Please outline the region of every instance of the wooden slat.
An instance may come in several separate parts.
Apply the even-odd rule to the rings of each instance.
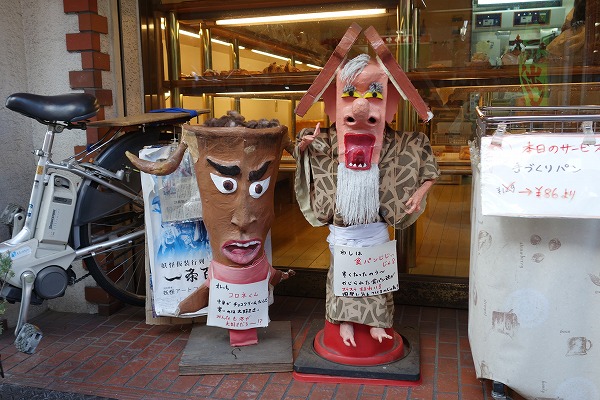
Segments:
[[[309,266],[309,268],[320,269],[328,269],[330,265],[330,253],[331,255],[329,248],[328,248],[322,252]]]
[[[191,119],[189,113],[185,112],[172,113],[170,112],[159,112],[155,113],[146,113],[110,119],[95,121],[88,123],[87,127],[95,128],[102,127],[121,127],[136,126],[162,122]],[[203,109],[199,110],[195,110],[200,114],[206,114],[210,112],[208,109]]]
[[[460,202],[460,209],[461,219],[457,257],[457,267],[455,276],[460,277],[469,277],[470,252],[471,232],[471,183],[461,184],[462,192],[462,198]]]
[[[445,276],[455,276],[456,272],[457,258],[460,229],[460,221],[461,217],[460,213],[456,211],[462,200],[461,185],[448,185],[450,194],[446,216],[445,220],[442,227],[442,236],[436,261],[436,266],[434,270],[434,275]]]

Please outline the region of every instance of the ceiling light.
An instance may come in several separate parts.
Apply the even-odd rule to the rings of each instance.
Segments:
[[[379,8],[377,9],[369,9],[351,10],[311,13],[280,15],[256,17],[241,18],[218,20],[216,21],[216,25],[252,25],[274,23],[284,23],[304,21],[327,20],[353,18],[370,17],[376,15],[386,14],[387,10],[383,8]]]
[[[291,59],[288,57],[281,56],[258,50],[252,49],[251,51],[254,53],[270,57],[282,60],[288,61]]]
[[[231,46],[231,43],[223,41],[216,39],[211,39],[211,42],[214,43],[227,46]]]
[[[233,96],[254,95],[281,95],[298,94],[298,95],[306,93],[306,91],[297,91],[294,90],[290,91],[272,91],[250,92],[223,92],[215,93],[215,95],[220,96],[229,97]]]
[[[323,67],[318,66],[311,64],[305,64],[309,67],[316,69],[323,69]]]
[[[200,38],[200,35],[197,33],[195,33],[183,30],[179,30],[179,34],[182,35],[184,35],[196,38]]]

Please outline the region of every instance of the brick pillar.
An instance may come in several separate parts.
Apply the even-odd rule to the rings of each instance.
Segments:
[[[102,71],[110,71],[110,54],[102,53],[100,41],[101,35],[108,35],[108,22],[107,17],[99,15],[97,0],[63,0],[64,12],[68,14],[78,14],[79,32],[66,34],[66,41],[67,51],[81,54],[81,70],[69,71],[69,78],[71,89],[81,89],[85,92],[95,95],[102,107],[112,105],[112,90],[102,88]],[[88,128],[87,133],[88,144],[96,142],[103,133],[94,128]],[[100,112],[94,119],[104,119],[104,113]]]
[[[77,14],[80,31],[66,34],[66,41],[67,51],[81,54],[81,70],[69,71],[69,80],[71,88],[81,90],[96,96],[101,107],[98,113],[93,119],[102,121],[105,117],[104,106],[112,106],[112,90],[103,88],[102,77],[102,71],[110,71],[110,55],[101,51],[101,35],[108,35],[108,22],[107,17],[98,14],[98,5],[97,0],[63,0],[64,14]],[[99,305],[99,314],[108,315],[120,308],[121,303],[98,287],[86,287],[85,294],[86,300]],[[88,144],[95,143],[106,132],[97,128],[88,128],[86,134]],[[75,146],[74,150],[77,153],[82,150],[82,146]]]

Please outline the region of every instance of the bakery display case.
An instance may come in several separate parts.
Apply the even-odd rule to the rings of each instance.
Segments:
[[[248,119],[275,118],[288,127],[292,137],[303,128],[330,125],[321,102],[315,103],[303,119],[294,114],[297,103],[316,77],[349,25],[354,21],[364,28],[373,25],[434,114],[430,123],[422,124],[407,102],[401,105],[392,124],[398,130],[421,130],[429,136],[442,173],[439,185],[435,185],[428,202],[428,210],[417,222],[416,231],[408,234],[408,251],[404,272],[415,275],[467,277],[469,265],[469,226],[471,168],[469,142],[475,137],[476,106],[511,106],[600,104],[600,68],[598,57],[599,0],[560,0],[513,3],[489,0],[458,0],[450,4],[445,0],[411,1],[306,0],[300,8],[294,1],[255,1],[230,0],[226,3],[211,1],[174,1],[140,0],[144,70],[145,109],[171,107],[208,108],[215,117],[235,109]],[[294,237],[287,243],[273,241],[280,265],[327,269],[329,260],[322,255],[328,250],[317,245],[326,235],[311,227],[303,231],[290,231],[290,226],[299,227],[304,222],[295,219],[291,179],[295,171],[294,160],[284,152],[280,169],[281,185],[285,185],[287,203],[276,204],[286,237]],[[306,21],[276,21],[248,24],[238,18],[279,17],[311,13]],[[354,11],[354,17],[322,17],[323,12]],[[369,51],[367,44],[359,38],[350,56]],[[582,23],[581,4],[585,6]],[[308,248],[299,248],[305,241]]]
[[[305,21],[282,21],[287,12],[294,13],[291,19],[297,18],[298,9],[267,10],[273,16],[280,17],[278,22],[257,24],[246,19],[265,15],[246,11],[242,13],[202,13],[197,9],[179,8],[175,5],[165,5],[163,13],[157,13],[161,28],[159,35],[161,62],[158,74],[158,101],[161,107],[206,108],[211,110],[211,116],[222,116],[229,110],[237,110],[248,120],[261,118],[276,119],[289,128],[289,134],[292,139],[304,128],[330,125],[322,101],[314,104],[302,118],[294,114],[296,105],[323,67],[350,24],[355,20],[364,27],[374,26],[394,48],[394,54],[400,54],[396,38],[399,32],[397,2],[389,1],[351,2],[354,4],[331,4],[310,12],[310,18]],[[288,152],[282,155],[281,171],[293,174],[296,164]],[[363,37],[352,50],[351,56],[368,51],[367,41]]]
[[[518,6],[490,0],[460,0],[450,7],[442,0],[431,0],[425,6],[417,2],[395,1],[311,1],[314,5],[299,9],[290,2],[283,2],[276,8],[259,1],[250,11],[237,0],[226,6],[212,2],[164,1],[155,9],[154,17],[161,29],[156,32],[156,47],[160,62],[156,72],[156,89],[148,108],[168,107],[209,108],[214,116],[219,116],[234,108],[249,119],[275,118],[290,128],[290,135],[294,135],[303,128],[328,123],[321,103],[316,103],[303,119],[296,117],[294,111],[296,104],[313,81],[350,23],[356,20],[363,28],[373,24],[434,112],[434,119],[427,125],[420,124],[413,111],[400,109],[395,127],[399,129],[421,129],[429,135],[444,174],[469,173],[468,143],[474,132],[474,107],[478,105],[544,105],[583,104],[593,102],[596,94],[595,40],[584,40],[596,27],[597,1],[586,1],[588,24],[580,24],[581,13],[575,12],[581,1],[561,0],[526,2]],[[310,14],[307,20],[290,22],[283,17],[297,16],[300,12]],[[560,32],[570,23],[577,32],[564,39]],[[367,44],[359,41],[353,50],[355,54],[369,50]],[[280,17],[272,22],[255,22],[252,17]],[[342,11],[352,13],[345,17],[326,17]]]
[[[473,139],[474,126],[474,122],[465,111],[465,105],[461,105],[457,107],[431,107],[435,118],[428,126],[428,132],[433,150],[439,165],[447,173],[453,171],[453,175],[470,174],[470,164],[469,141]]]

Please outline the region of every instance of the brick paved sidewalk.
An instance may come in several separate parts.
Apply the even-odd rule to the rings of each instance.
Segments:
[[[372,385],[307,383],[294,380],[291,373],[276,373],[182,376],[178,376],[178,364],[192,327],[184,325],[172,326],[152,326],[146,324],[143,309],[128,307],[109,317],[48,311],[30,322],[39,326],[45,335],[35,354],[29,355],[17,352],[12,343],[14,339],[10,330],[0,337],[0,350],[5,376],[1,383],[120,399],[262,399],[339,399],[343,400],[362,399],[377,400],[381,399],[468,400],[491,399],[491,382],[476,379],[467,336],[467,310],[406,306],[397,306],[395,317],[403,325],[415,326],[420,328],[421,373],[422,383],[415,387],[399,387]],[[324,318],[324,300],[277,296],[270,310],[271,320],[291,320],[294,356],[299,350],[312,320]],[[522,399],[513,393],[513,400]]]

